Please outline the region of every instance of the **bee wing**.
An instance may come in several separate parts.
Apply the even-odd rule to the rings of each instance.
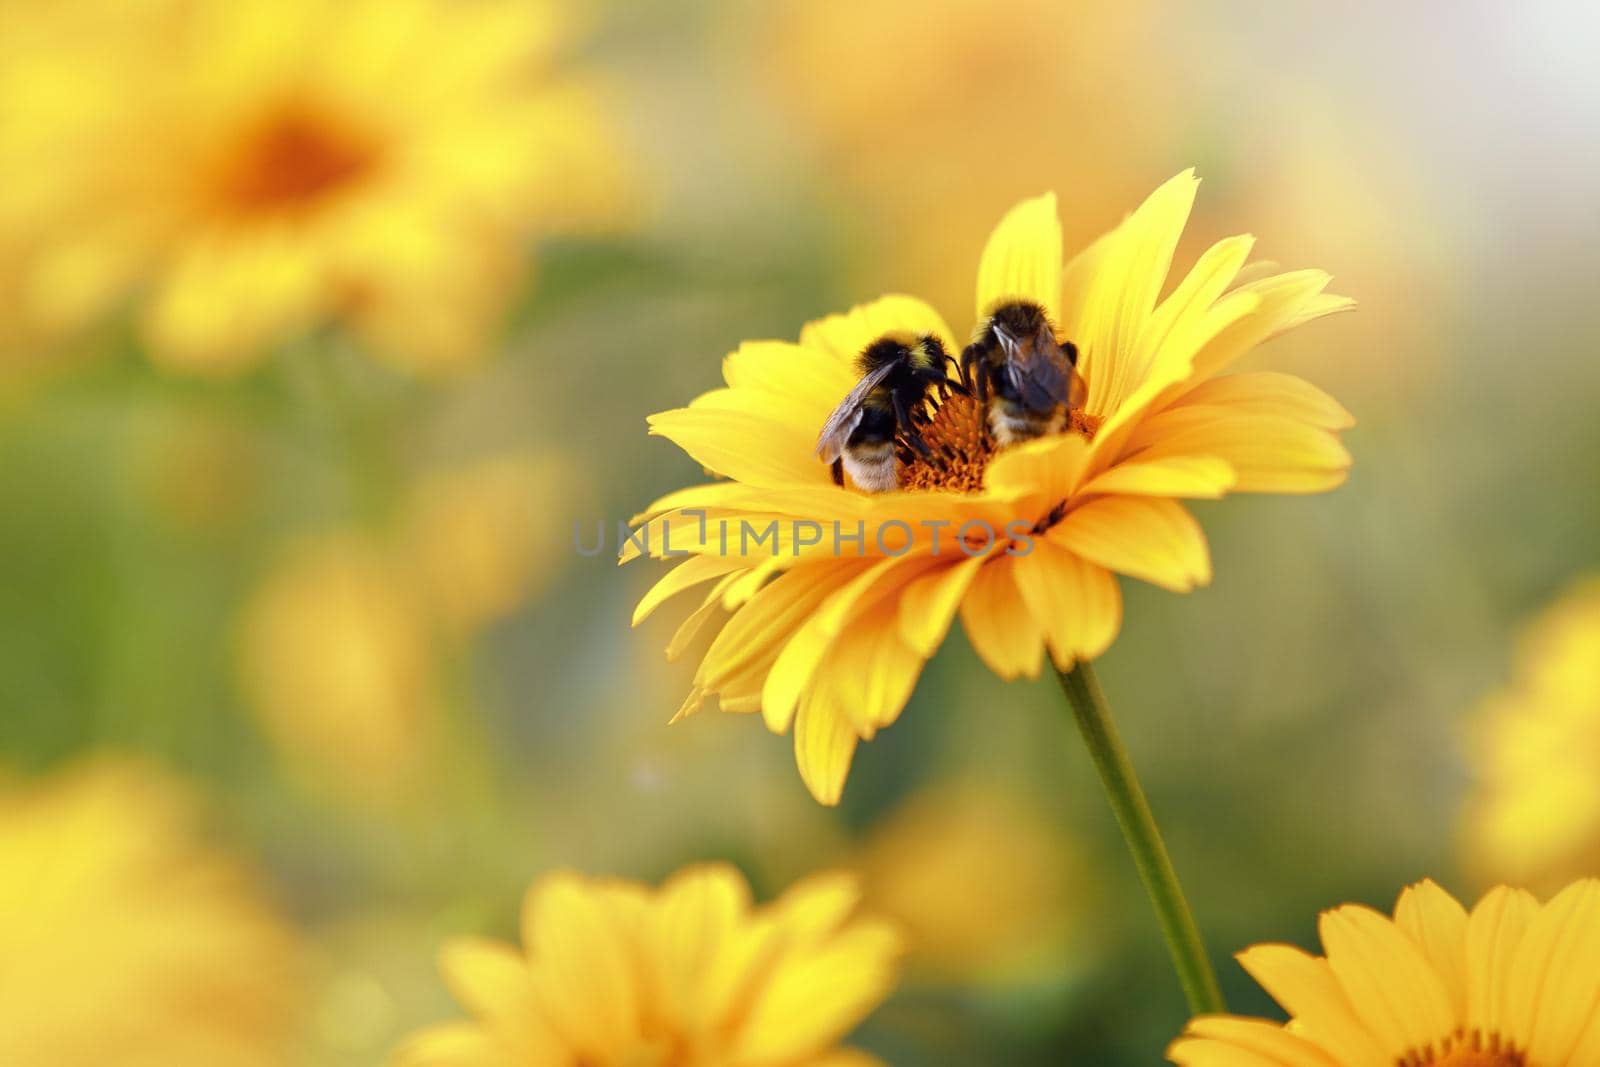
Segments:
[[[1054,345],[1035,344],[1018,346],[1015,357],[1006,363],[1006,370],[1018,395],[1029,410],[1040,412],[1048,411],[1059,405],[1069,403],[1072,395],[1072,385],[1069,379],[1075,373],[1064,359],[1054,359]]]
[[[825,423],[818,437],[817,454],[823,462],[832,463],[840,457],[850,435],[860,422],[863,415],[863,403],[868,394],[885,380],[898,364],[892,361],[877,367],[861,378],[831,414]]]

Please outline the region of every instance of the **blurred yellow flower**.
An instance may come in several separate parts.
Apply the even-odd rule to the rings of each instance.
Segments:
[[[1512,684],[1490,699],[1475,729],[1472,763],[1478,782],[1467,803],[1463,824],[1467,865],[1486,880],[1513,880],[1544,891],[1600,869],[1600,579],[1590,578],[1576,585],[1532,626],[1522,642]]]
[[[932,336],[956,353],[955,335],[932,307],[897,295],[806,326],[798,343],[748,342],[723,363],[728,387],[650,419],[651,432],[671,440],[723,481],[682,490],[652,504],[622,558],[689,553],[637,606],[636,623],[675,593],[714,583],[668,652],[680,655],[703,629],[714,633],[681,716],[717,693],[724,711],[762,712],[771,731],[794,729],[799,772],[820,802],[837,803],[857,744],[896,719],[958,611],[978,654],[1003,678],[1038,674],[1046,647],[1059,670],[1103,653],[1121,626],[1120,572],[1182,593],[1210,580],[1205,538],[1180,498],[1218,498],[1229,491],[1320,492],[1343,483],[1350,460],[1336,434],[1352,422],[1339,404],[1299,378],[1268,372],[1221,374],[1258,343],[1350,303],[1323,292],[1329,278],[1312,269],[1235,283],[1254,242],[1248,236],[1223,239],[1158,303],[1199,182],[1189,171],[1169,180],[1123,223],[1065,266],[1054,195],[1026,201],[1004,216],[983,254],[978,271],[977,318],[983,322],[998,304],[1024,299],[1045,309],[1061,337],[1075,341],[1088,395],[1072,429],[996,453],[970,398],[955,393],[938,406],[924,435],[937,458],[899,463],[897,483],[909,491],[871,495],[836,484],[816,453],[817,432],[857,380],[856,359],[867,344],[886,334]]]
[[[243,690],[274,745],[312,780],[356,797],[382,801],[399,798],[426,751],[435,723],[436,669],[427,610],[380,547],[355,534],[337,533],[308,538],[289,548],[246,606],[239,633],[239,665]]]
[[[1023,800],[997,785],[969,783],[920,792],[893,812],[866,838],[857,861],[870,908],[894,920],[908,934],[908,966],[923,979],[944,984],[1007,986],[1055,976],[1086,966],[1089,947],[1085,920],[1091,883],[1074,844]]]
[[[1347,905],[1322,914],[1319,931],[1327,957],[1315,957],[1288,945],[1258,945],[1239,955],[1243,967],[1293,1016],[1288,1024],[1225,1016],[1199,1017],[1168,1051],[1171,1061],[1188,1067],[1594,1067],[1600,1057],[1600,879],[1575,882],[1543,906],[1528,892],[1500,887],[1487,894],[1470,913],[1435,883],[1425,881],[1402,892],[1392,919],[1360,905]]]
[[[154,356],[170,366],[223,372],[246,366],[271,345],[338,318],[385,356],[418,371],[445,371],[475,360],[523,268],[527,240],[543,232],[606,219],[620,209],[618,158],[593,89],[554,70],[563,31],[558,13],[543,4],[501,0],[150,0],[133,4],[65,0],[11,7],[0,20],[0,86],[8,99],[0,125],[0,259],[0,275],[16,275],[13,314],[29,335],[69,333],[95,321],[131,295],[141,302],[140,329]]]
[[[396,1057],[403,1067],[485,1067],[510,1064],[599,1067],[870,1067],[877,1060],[838,1044],[891,990],[901,945],[895,932],[878,921],[853,916],[861,893],[852,879],[839,875],[816,876],[797,885],[771,906],[753,907],[745,878],[725,865],[684,869],[656,891],[637,884],[556,873],[534,885],[522,913],[524,950],[484,940],[462,940],[447,947],[440,963],[455,996],[474,1014],[474,1021],[442,1025],[414,1037]]]
[[[32,783],[0,775],[0,974],[7,975],[0,1001],[0,1064],[48,1067],[281,1067],[288,1062],[298,1011],[298,961],[295,939],[267,905],[246,868],[203,844],[196,831],[201,805],[180,786],[149,766],[110,759],[84,763]]]
[[[1073,193],[1062,223],[1069,248],[1086,244],[1146,189],[1181,132],[1173,103],[1127,57],[1150,52],[1153,6],[1145,2],[1064,5],[1047,0],[1011,0],[1002,11],[986,0],[886,0],[852,7],[846,22],[827,5],[790,0],[768,6],[767,48],[756,52],[764,74],[796,117],[801,141],[815,145],[824,177],[862,204],[870,237],[852,243],[862,278],[892,278],[894,286],[922,294],[938,307],[952,307],[971,292],[966,266],[993,224],[990,205],[1015,201],[1036,191],[1040,174],[1071,174]]]
[[[555,513],[570,502],[576,481],[565,458],[553,453],[504,453],[434,468],[421,476],[403,500],[393,528],[378,533],[344,527],[301,537],[286,547],[247,601],[238,629],[238,666],[242,690],[277,749],[304,772],[308,782],[355,799],[388,802],[401,799],[445,740],[445,666],[480,628],[504,618],[535,595],[559,559],[554,542],[566,534]]]
[[[421,479],[413,493],[408,520],[409,552],[429,599],[444,622],[458,630],[470,631],[505,617],[538,592],[564,546],[568,530],[557,518],[578,488],[569,463],[557,455],[502,454],[432,471]]]

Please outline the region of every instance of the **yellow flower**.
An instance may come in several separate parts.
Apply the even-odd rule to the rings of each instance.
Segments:
[[[921,978],[945,984],[1010,986],[1067,973],[1088,963],[1087,914],[1091,881],[1074,844],[1025,800],[994,784],[968,783],[929,789],[897,808],[868,837],[857,861],[872,909],[894,920],[906,933],[911,947],[907,965]]]
[[[361,799],[392,800],[402,795],[428,748],[436,716],[436,670],[428,611],[379,546],[355,534],[338,533],[309,538],[292,546],[252,597],[245,610],[239,633],[239,667],[244,691],[274,745],[315,781]]]
[[[392,359],[418,370],[452,369],[474,358],[520,274],[527,239],[555,228],[603,218],[618,209],[617,160],[592,90],[552,69],[562,30],[553,10],[513,0],[148,0],[135,4],[67,0],[24,6],[0,19],[0,86],[16,103],[0,117],[0,164],[9,177],[0,193],[0,251],[18,282],[13,313],[33,334],[68,333],[92,323],[130,296],[140,298],[140,329],[155,356],[172,366],[223,371],[245,366],[269,347],[336,318]]]
[[[507,616],[536,593],[549,574],[552,560],[559,560],[566,528],[556,519],[562,507],[569,505],[578,481],[572,474],[571,464],[555,454],[503,454],[428,473],[416,487],[407,517],[409,553],[430,599],[443,619],[456,630],[470,631]]]
[[[890,992],[899,950],[898,936],[883,923],[853,916],[860,890],[849,877],[821,875],[798,884],[774,904],[753,908],[744,878],[730,867],[713,865],[682,870],[657,891],[629,882],[586,879],[570,873],[551,874],[531,888],[523,913],[524,952],[492,941],[466,940],[447,946],[440,964],[455,995],[474,1015],[475,1021],[444,1025],[417,1035],[396,1058],[403,1067],[868,1067],[877,1060],[837,1044]]]
[[[0,1063],[49,1067],[279,1067],[287,1062],[298,1009],[298,965],[294,940],[265,903],[243,867],[199,842],[195,829],[202,806],[182,788],[153,769],[126,761],[87,762],[32,784],[0,775],[0,974],[7,975],[0,1001]]]
[[[1476,726],[1473,765],[1478,780],[1463,817],[1467,864],[1487,880],[1506,879],[1545,890],[1600,869],[1600,578],[1581,582],[1538,620],[1524,638],[1512,684],[1490,700]]]
[[[1239,955],[1244,968],[1293,1016],[1288,1024],[1225,1016],[1199,1017],[1167,1052],[1172,1061],[1186,1067],[1594,1067],[1600,1059],[1600,879],[1575,882],[1543,906],[1528,892],[1501,887],[1489,892],[1470,913],[1435,883],[1425,881],[1402,892],[1392,919],[1360,905],[1345,905],[1321,916],[1320,935],[1327,956],[1318,958],[1287,945],[1258,945]]]
[[[712,583],[668,652],[681,655],[702,631],[713,634],[682,715],[716,693],[724,710],[761,713],[776,733],[793,728],[800,773],[819,801],[837,802],[857,744],[895,720],[958,611],[977,653],[1002,677],[1036,676],[1046,647],[1060,670],[1103,653],[1120,627],[1119,573],[1183,592],[1210,580],[1208,546],[1181,498],[1215,498],[1231,491],[1318,492],[1341,484],[1350,461],[1336,434],[1352,421],[1336,402],[1298,378],[1271,372],[1221,374],[1260,342],[1350,303],[1323,292],[1329,277],[1310,269],[1239,281],[1253,240],[1234,236],[1214,245],[1164,299],[1158,299],[1199,183],[1188,171],[1164,184],[1123,223],[1064,266],[1054,195],[1022,202],[1003,218],[981,256],[977,287],[978,320],[1006,301],[1028,300],[1047,310],[1061,337],[1075,341],[1089,392],[1072,430],[995,453],[970,398],[956,394],[939,406],[923,436],[937,456],[899,465],[900,492],[872,495],[836,485],[816,454],[817,431],[856,381],[855,357],[883,333],[932,334],[952,353],[962,349],[938,312],[915,298],[892,296],[806,326],[798,343],[748,342],[723,363],[727,386],[651,419],[652,432],[670,439],[724,481],[688,488],[651,505],[622,558],[690,554],[638,604],[636,623],[674,594]]]

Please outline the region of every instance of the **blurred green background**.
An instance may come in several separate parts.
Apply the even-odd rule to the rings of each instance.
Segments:
[[[34,352],[0,377],[0,758],[29,773],[102,749],[148,753],[206,787],[229,847],[257,857],[313,955],[303,1062],[328,1067],[377,1065],[401,1034],[456,1013],[432,963],[440,940],[461,932],[513,933],[521,890],[558,865],[655,881],[691,860],[727,858],[767,897],[815,868],[871,863],[896,825],[929,875],[906,893],[954,938],[964,912],[998,911],[997,933],[973,945],[915,950],[899,992],[858,1039],[894,1064],[1150,1064],[1176,1031],[1183,1007],[1142,894],[1053,683],[1001,684],[955,635],[926,672],[901,722],[862,750],[840,809],[816,807],[795,774],[789,745],[747,718],[708,713],[668,729],[689,677],[660,656],[673,624],[627,625],[633,602],[660,572],[574,551],[574,523],[614,522],[700,473],[642,422],[718,383],[720,357],[748,337],[792,338],[804,322],[888,291],[923,292],[960,323],[986,228],[1019,196],[1058,190],[1072,247],[1107,229],[1170,173],[1197,164],[1203,180],[1191,241],[1253,231],[1262,257],[1330,270],[1360,309],[1293,335],[1252,358],[1317,382],[1356,414],[1351,482],[1328,497],[1245,497],[1197,507],[1215,555],[1214,586],[1182,599],[1126,581],[1126,625],[1099,669],[1237,1010],[1271,1008],[1225,955],[1258,940],[1312,942],[1316,910],[1350,899],[1387,907],[1402,884],[1429,875],[1467,896],[1457,841],[1466,767],[1460,724],[1508,671],[1510,637],[1600,552],[1600,344],[1597,16],[1578,5],[1129,5],[1110,10],[946,0],[858,5],[667,2],[590,12],[573,59],[609,84],[636,189],[627,227],[541,240],[490,358],[440,381],[388,369],[334,330],[283,346],[251,373],[216,381],[157,369],[129,329],[106,327],[69,359]],[[990,906],[996,862],[1026,884]],[[904,822],[939,800],[970,819]],[[1020,951],[1047,924],[1059,953]]]

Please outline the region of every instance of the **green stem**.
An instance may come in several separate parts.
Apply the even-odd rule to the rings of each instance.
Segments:
[[[1203,942],[1145,796],[1129,760],[1092,667],[1082,661],[1070,671],[1057,674],[1154,909],[1191,1012],[1196,1015],[1225,1012],[1226,1007]]]

